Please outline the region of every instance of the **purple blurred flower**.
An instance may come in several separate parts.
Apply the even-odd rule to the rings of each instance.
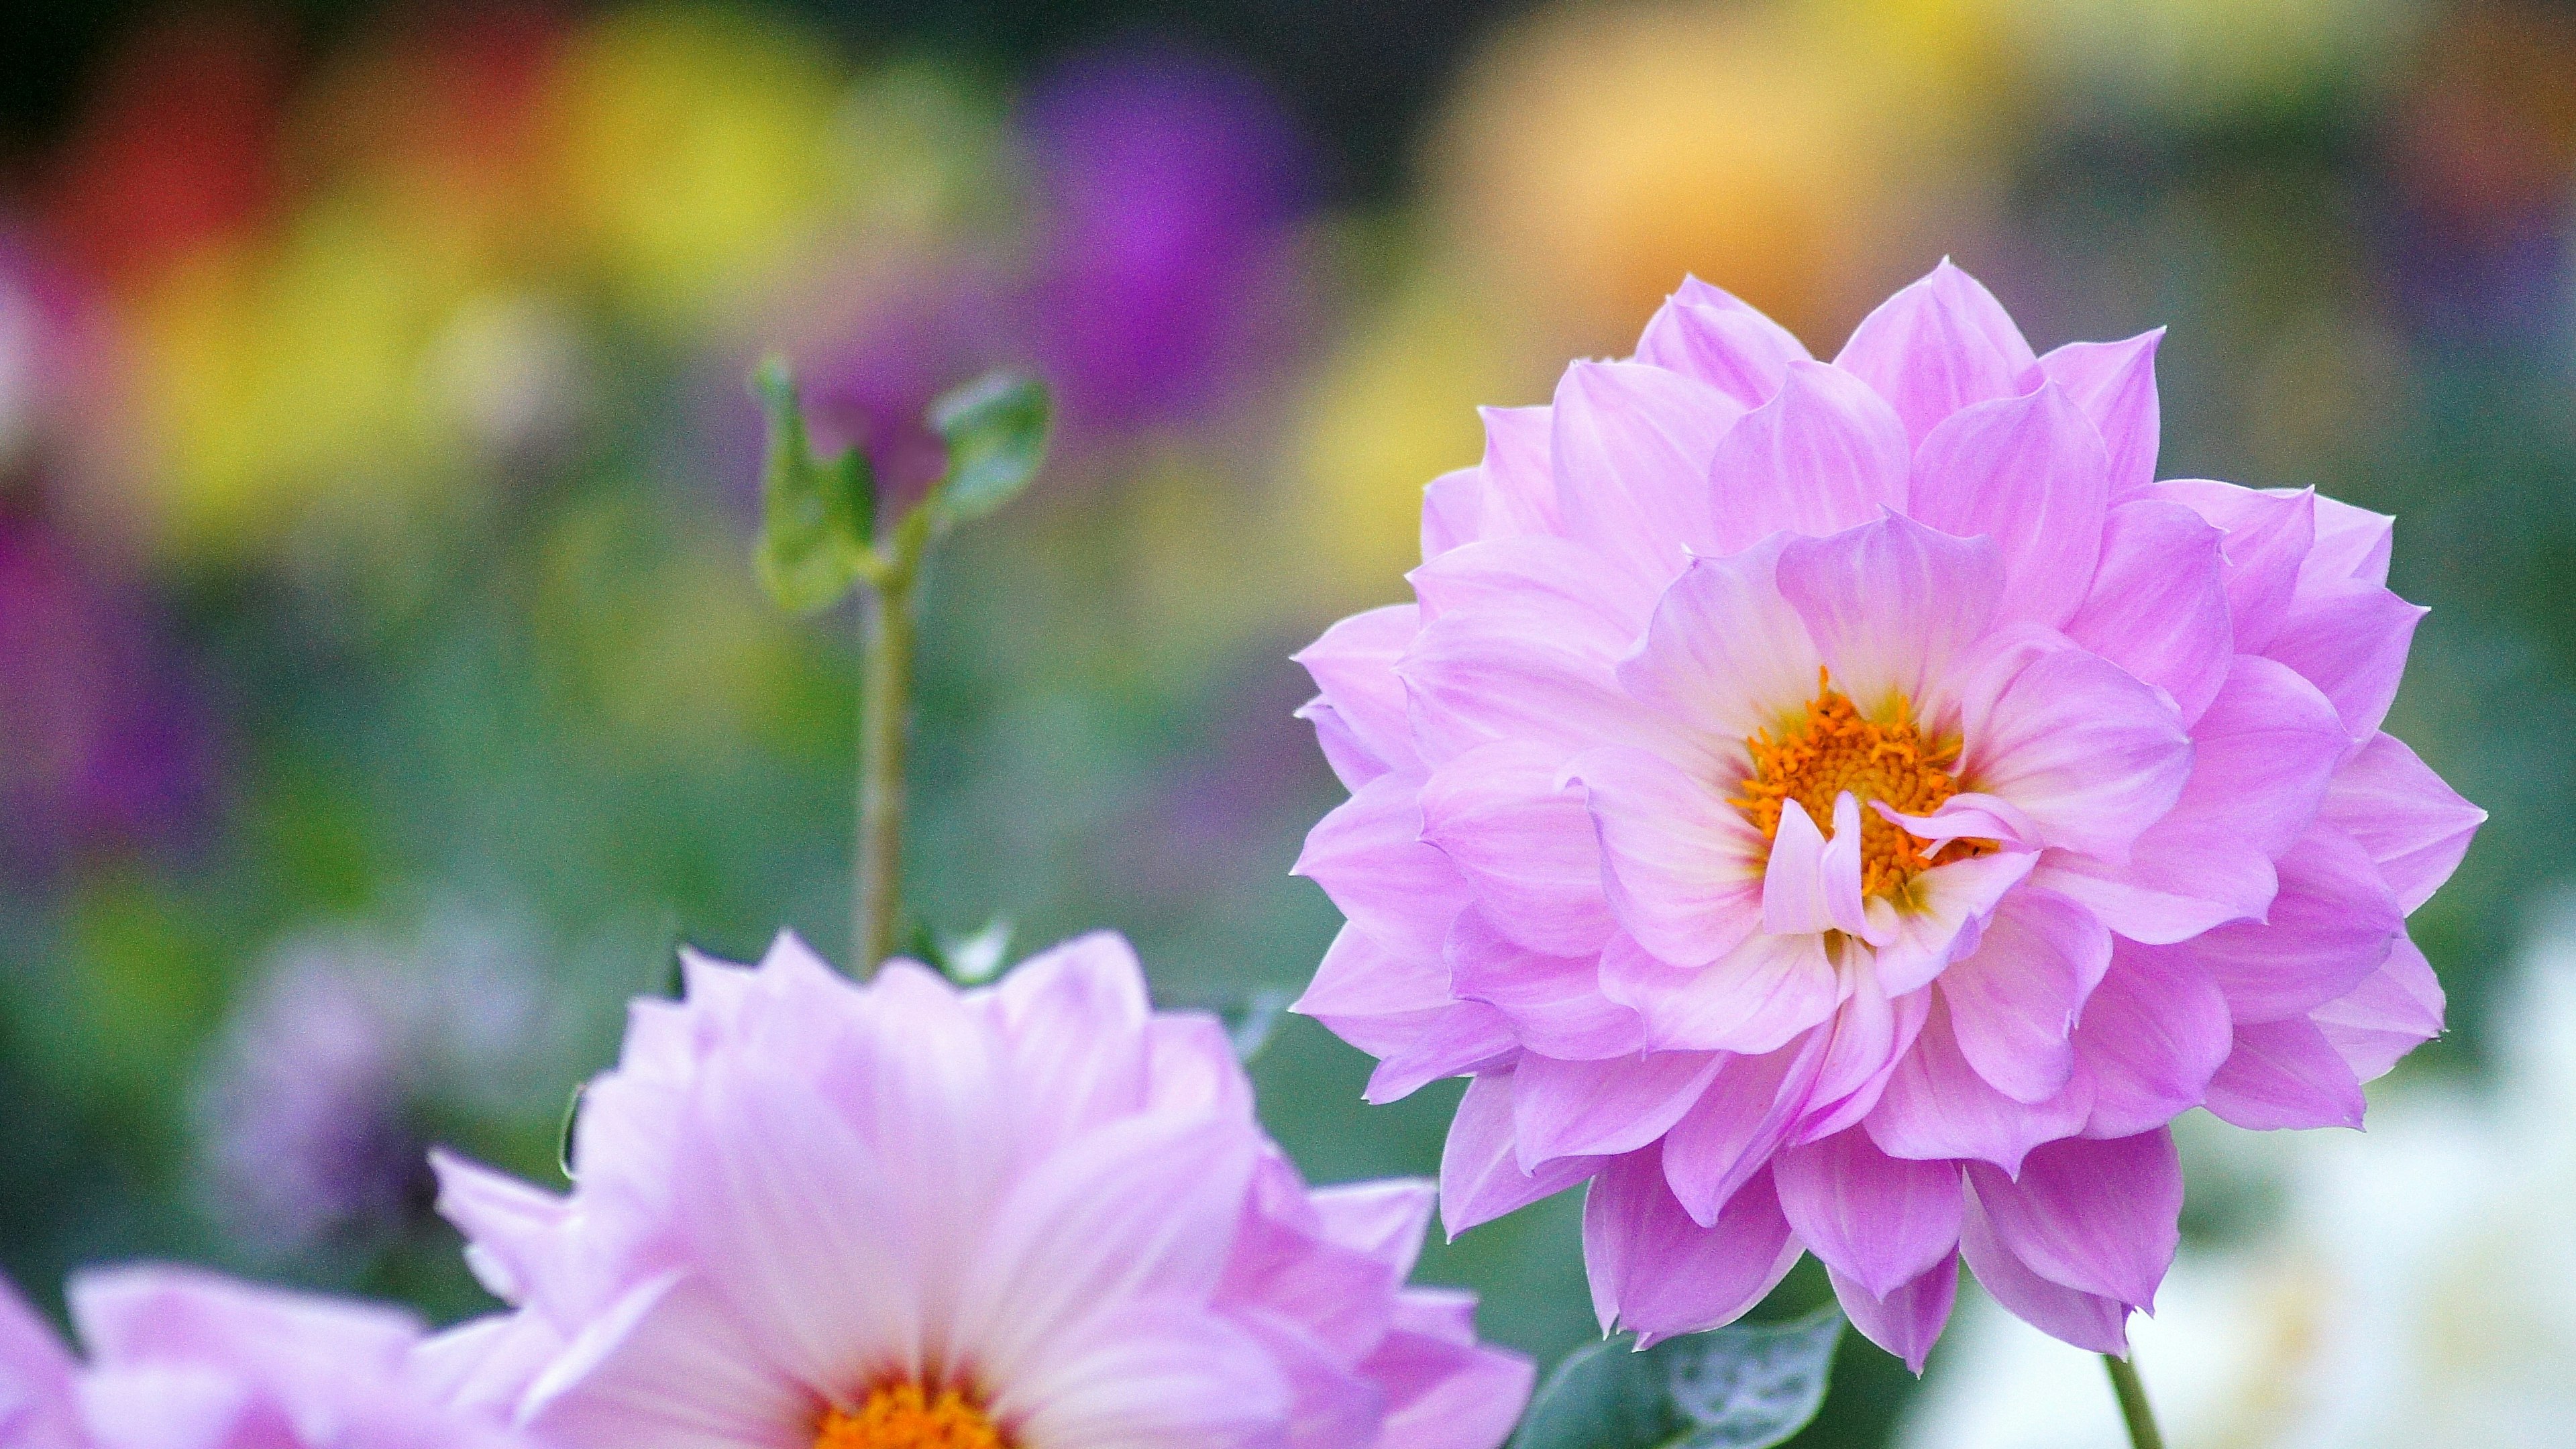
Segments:
[[[202,819],[213,795],[216,751],[208,712],[136,599],[86,567],[65,540],[40,524],[0,522],[0,869],[34,873],[56,864],[66,855],[168,842]]]
[[[526,951],[511,935],[470,919],[435,918],[416,940],[399,941],[353,932],[307,938],[281,950],[226,1027],[200,1080],[196,1101],[208,1201],[225,1227],[254,1257],[314,1261],[364,1257],[429,1219],[435,1191],[425,1152],[439,1129],[524,1107],[532,1060],[553,1039]]]
[[[864,448],[877,472],[880,487],[898,509],[925,490],[945,466],[945,447],[924,420],[931,403],[942,393],[1005,363],[1026,363],[1010,339],[1001,288],[979,268],[956,268],[944,273],[927,271],[880,291],[876,304],[797,358],[809,429],[819,454],[826,457],[850,445]]]
[[[1302,137],[1275,97],[1254,78],[1207,57],[1160,46],[1097,53],[1068,63],[1037,85],[1020,118],[1036,173],[1039,251],[1030,325],[1047,373],[1061,391],[1069,422],[1117,426],[1150,421],[1205,403],[1275,338],[1288,228],[1310,201],[1310,158]]]

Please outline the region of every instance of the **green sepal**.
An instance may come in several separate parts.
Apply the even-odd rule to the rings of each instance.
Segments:
[[[755,370],[751,386],[768,419],[768,442],[764,475],[763,522],[754,557],[760,581],[776,602],[793,612],[813,612],[837,603],[870,565],[877,492],[872,469],[863,451],[853,447],[826,461],[813,457],[794,376],[784,360],[771,356]]]
[[[1766,1449],[1791,1437],[1813,1419],[1823,1404],[1833,1356],[1846,1320],[1837,1306],[1831,1304],[1803,1318],[1779,1323],[1744,1324],[1668,1339],[1640,1352],[1629,1334],[1579,1347],[1562,1358],[1538,1391],[1511,1444],[1511,1449]]]
[[[943,395],[931,407],[927,419],[946,444],[948,459],[945,475],[926,501],[935,527],[942,529],[986,517],[1025,490],[1044,461],[1052,422],[1051,402],[1042,383],[1010,372],[994,372]]]

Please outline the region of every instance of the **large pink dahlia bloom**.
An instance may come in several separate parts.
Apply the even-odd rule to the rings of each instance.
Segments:
[[[464,1392],[460,1376],[481,1355],[452,1353],[450,1340],[429,1337],[409,1314],[382,1306],[256,1287],[200,1271],[162,1265],[142,1265],[78,1274],[68,1291],[70,1313],[89,1358],[82,1363],[5,1283],[0,1283],[0,1444],[10,1449],[533,1449],[526,1440]]]
[[[479,1273],[518,1310],[461,1332],[484,1340],[481,1393],[558,1449],[917,1449],[1369,1449],[1493,1449],[1509,1431],[1531,1387],[1528,1362],[1475,1341],[1470,1295],[1404,1286],[1432,1208],[1430,1183],[1386,1182],[1311,1190],[1254,1121],[1248,1082],[1213,1017],[1152,1013],[1135,959],[1122,939],[1100,934],[1031,959],[993,988],[962,993],[923,968],[899,961],[859,987],[785,937],[756,969],[688,959],[686,1001],[637,1003],[619,1065],[587,1088],[576,1132],[577,1188],[562,1198],[451,1159],[440,1162],[444,1209],[468,1234]]]
[[[1726,293],[1691,281],[1652,319],[1632,360],[1572,364],[1548,407],[1487,410],[1484,461],[1429,485],[1414,602],[1345,619],[1300,656],[1322,691],[1307,711],[1352,798],[1315,827],[1300,864],[1349,918],[1300,1007],[1379,1058],[1372,1100],[1471,1074],[1443,1162],[1443,1216],[1455,1232],[1588,1178],[1584,1241],[1599,1316],[1656,1337],[1725,1323],[1759,1300],[1805,1249],[1819,1255],[1855,1324],[1917,1368],[1950,1312],[1960,1255],[2005,1306],[2068,1342],[2116,1352],[2170,1262],[2182,1189],[2166,1123],[2195,1104],[2248,1128],[2358,1124],[2364,1082],[2440,1028],[2442,994],[2403,921],[2454,868],[2481,816],[2381,728],[2420,611],[2385,588],[2391,520],[2307,493],[2156,479],[2155,335],[2035,354],[1991,295],[1948,263],[1876,309],[1831,364]]]

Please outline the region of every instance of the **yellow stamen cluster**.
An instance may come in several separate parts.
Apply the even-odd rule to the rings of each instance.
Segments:
[[[828,1408],[817,1429],[814,1449],[1011,1449],[1010,1442],[972,1400],[952,1387],[933,1394],[913,1382],[898,1382],[873,1390],[855,1413]]]
[[[1864,718],[1850,699],[1832,687],[1826,670],[1819,669],[1819,694],[1807,704],[1804,720],[1779,732],[1760,731],[1746,741],[1754,766],[1734,802],[1769,841],[1776,838],[1784,802],[1795,798],[1822,831],[1830,833],[1834,804],[1841,791],[1850,790],[1860,801],[1863,892],[1870,896],[1892,896],[1917,873],[1948,861],[1989,853],[1997,848],[1993,841],[1956,840],[1940,845],[1920,840],[1883,819],[1868,804],[1880,800],[1901,814],[1929,815],[1961,789],[1953,770],[1960,751],[1958,741],[1926,743],[1913,720],[1910,704],[1899,696],[1891,724]]]

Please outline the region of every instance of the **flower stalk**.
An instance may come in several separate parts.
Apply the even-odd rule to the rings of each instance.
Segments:
[[[2103,1354],[2103,1359],[2111,1380],[2132,1449],[2164,1449],[2164,1442],[2153,1416],[2142,1381],[2133,1362],[2115,1355]]]

